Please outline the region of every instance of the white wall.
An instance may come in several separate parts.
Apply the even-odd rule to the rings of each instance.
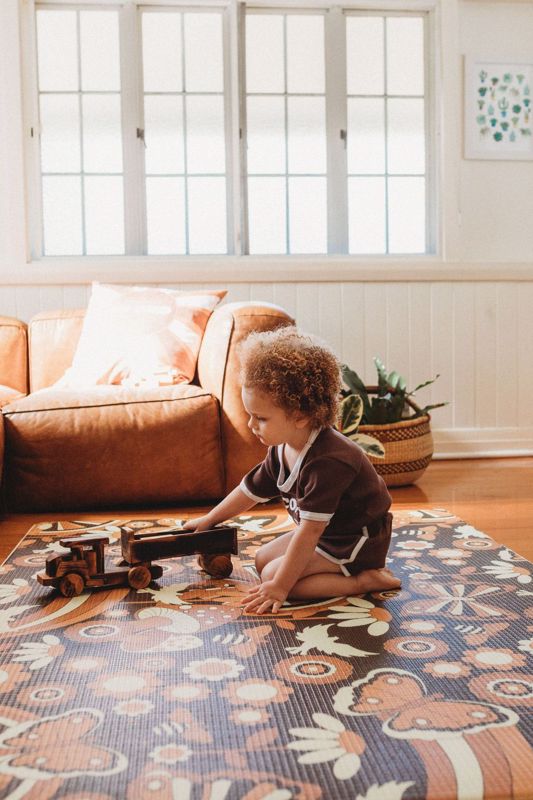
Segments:
[[[460,260],[518,261],[533,262],[533,162],[460,160],[459,210],[461,222],[460,246],[457,255]],[[528,63],[533,62],[533,3],[471,2],[460,3],[460,53],[488,57],[495,60],[523,60]]]
[[[277,302],[294,314],[302,328],[321,334],[371,384],[374,380],[372,355],[380,355],[388,366],[404,373],[412,387],[439,372],[441,376],[433,388],[422,393],[421,402],[451,401],[449,406],[434,413],[433,422],[438,455],[533,454],[533,313],[533,162],[469,161],[462,158],[462,55],[468,54],[505,60],[533,55],[533,2],[441,0],[438,45],[441,64],[438,97],[441,219],[439,255],[434,258],[402,259],[310,258],[274,259],[248,258],[140,259],[55,259],[27,263],[23,165],[20,61],[18,47],[19,3],[15,0],[1,0],[0,19],[0,313],[28,320],[40,310],[85,306],[91,279],[184,286],[208,285],[228,288],[228,300],[257,299]]]

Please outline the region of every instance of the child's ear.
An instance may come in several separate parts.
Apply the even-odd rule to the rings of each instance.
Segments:
[[[308,416],[304,415],[297,411],[294,416],[294,423],[297,429],[302,429],[306,427],[310,424],[310,419]]]

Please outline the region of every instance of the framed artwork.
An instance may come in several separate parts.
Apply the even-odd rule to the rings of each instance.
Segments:
[[[488,59],[465,57],[465,158],[478,159],[502,159],[533,160],[533,117],[531,105],[531,96],[533,85],[533,63],[492,61]]]

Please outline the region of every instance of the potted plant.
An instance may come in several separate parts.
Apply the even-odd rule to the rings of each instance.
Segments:
[[[441,403],[419,407],[412,398],[416,392],[433,383],[439,376],[420,384],[413,391],[408,391],[405,379],[396,371],[388,372],[382,361],[377,356],[374,361],[377,370],[378,386],[366,386],[357,374],[346,365],[342,367],[343,380],[347,388],[342,390],[340,430],[364,449],[378,472],[389,486],[403,485],[415,482],[422,475],[430,461],[433,453],[433,440],[430,428],[430,411],[447,404]]]

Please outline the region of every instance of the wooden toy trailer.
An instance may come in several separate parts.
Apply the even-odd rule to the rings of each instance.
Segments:
[[[123,528],[121,535],[121,547],[124,560],[129,563],[196,554],[222,555],[237,554],[238,550],[236,528],[222,525],[212,529],[200,532],[192,532],[179,529],[173,529],[158,531],[151,530],[147,531]]]

